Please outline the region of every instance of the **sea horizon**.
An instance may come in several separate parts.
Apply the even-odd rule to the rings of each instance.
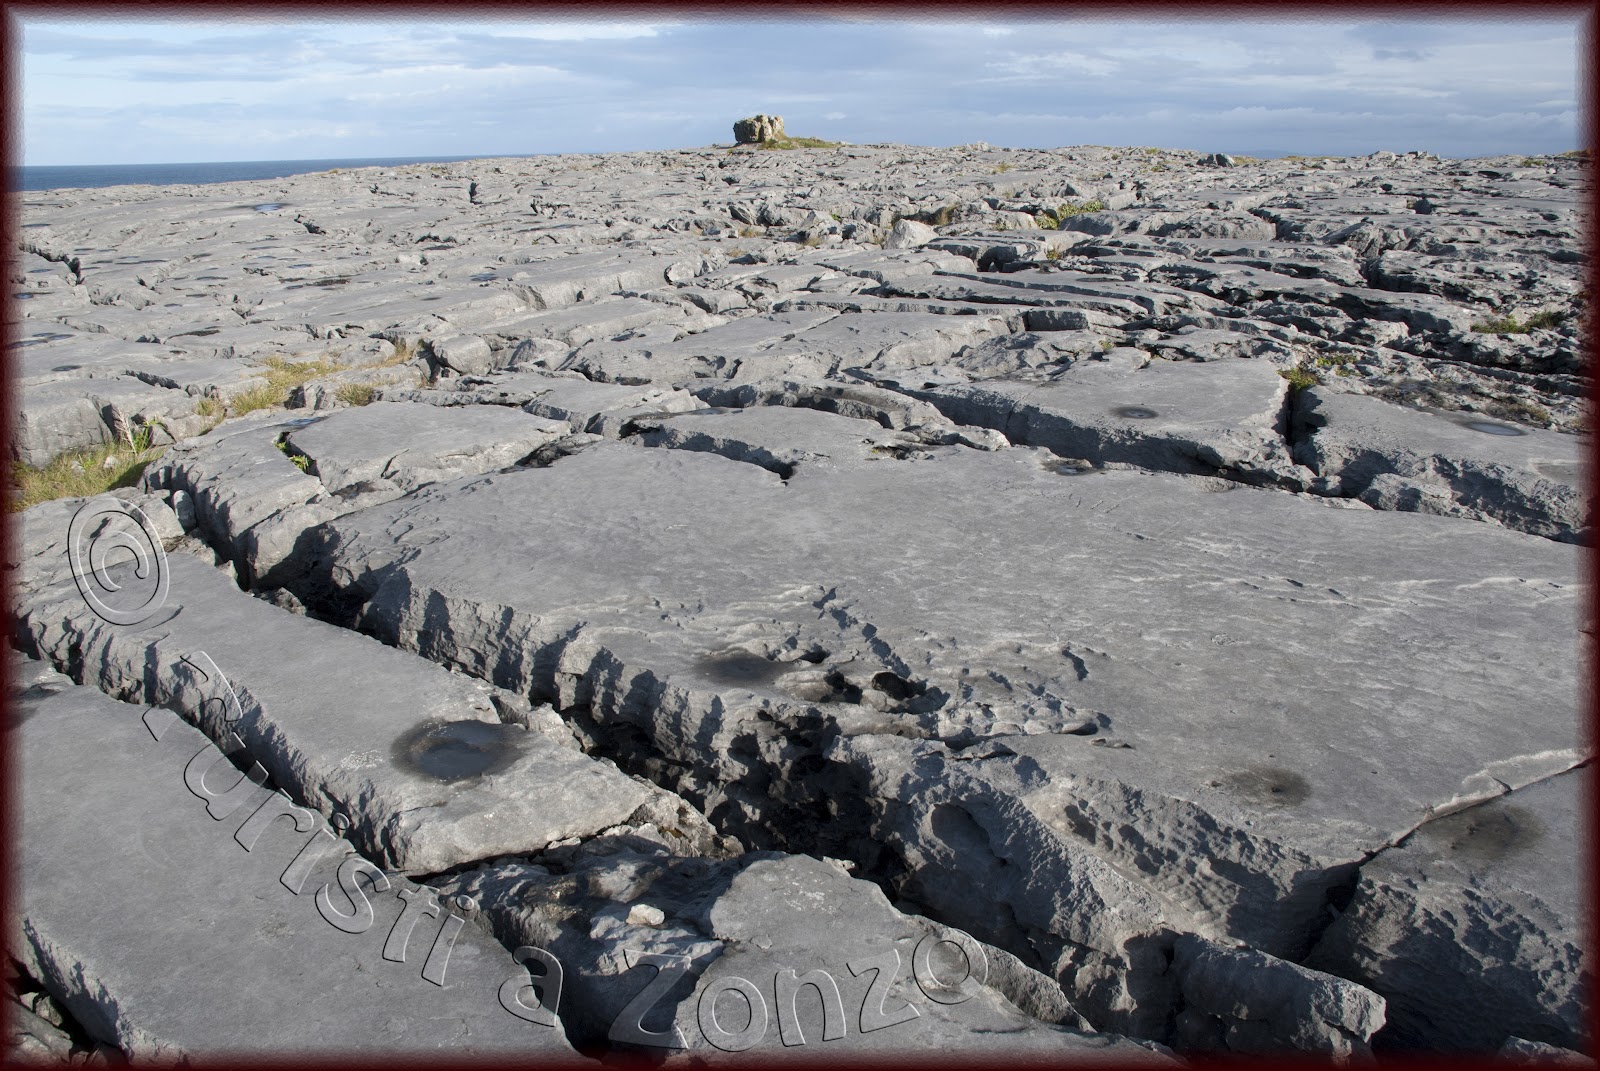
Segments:
[[[197,185],[282,178],[337,168],[373,167],[455,162],[491,158],[524,158],[543,154],[505,154],[480,153],[454,156],[406,156],[363,158],[345,158],[133,164],[48,165],[16,165],[9,168],[8,189],[14,193],[73,188],[82,189],[129,185]]]

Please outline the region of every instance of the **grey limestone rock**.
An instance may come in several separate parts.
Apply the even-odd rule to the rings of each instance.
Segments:
[[[1002,1052],[1007,1040],[1076,1059],[1179,1048],[1361,1058],[1408,1050],[1587,1052],[1575,850],[1582,546],[1588,540],[1583,161],[1572,155],[1443,160],[1421,153],[1259,160],[1186,150],[879,145],[759,152],[725,146],[357,168],[241,183],[48,191],[20,202],[12,458],[37,467],[76,449],[148,440],[165,448],[134,488],[24,510],[7,557],[13,642],[123,705],[226,748],[205,786],[256,771],[307,814],[349,816],[339,847],[483,905],[458,917],[513,984],[485,1007],[556,1053],[562,1036],[620,1056],[611,1029],[653,970],[638,955],[686,955],[696,966],[640,1030],[683,1032],[676,1065],[795,1053]],[[67,1011],[100,1008],[99,1038],[127,1053],[212,1051],[170,953],[213,949],[190,935],[103,948],[85,912],[197,901],[73,813],[60,843],[29,834],[30,880],[72,880],[46,935],[63,972],[34,975]],[[882,1012],[915,1006],[918,1018],[863,1033],[858,1000],[875,959],[959,929],[971,937],[934,943],[939,978],[981,944],[990,979],[961,1004],[942,1004],[903,972]],[[37,713],[15,731],[62,793],[144,791],[69,738],[30,735]],[[774,983],[784,969],[829,971],[850,1009],[849,1035],[827,1039],[820,974],[792,1015]],[[264,974],[252,1014],[312,1050],[306,1010]],[[207,970],[263,968],[305,935],[291,919],[282,939],[220,931],[241,953]],[[538,955],[560,956],[572,974],[560,1021],[538,1013]],[[403,1036],[381,1019],[335,1033],[375,1044]],[[362,986],[396,964],[358,953]],[[777,136],[777,116],[756,116],[745,136]]]
[[[739,120],[734,125],[733,129],[736,144],[757,144],[764,141],[779,139],[785,136],[782,117],[757,113],[755,116]]]
[[[139,1062],[232,1057],[263,1050],[304,1055],[367,1050],[493,1054],[534,1051],[557,1058],[572,1051],[563,1034],[508,1015],[494,996],[518,968],[505,949],[459,921],[459,913],[398,874],[386,874],[359,856],[313,813],[279,797],[217,815],[188,787],[186,772],[209,756],[213,765],[228,765],[204,735],[158,708],[122,703],[12,656],[17,724],[9,731],[20,754],[20,874],[13,946],[91,1035]],[[27,1032],[55,1053],[62,1039],[36,1024]]]

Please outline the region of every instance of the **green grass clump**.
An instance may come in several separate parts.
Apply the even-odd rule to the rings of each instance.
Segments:
[[[804,148],[828,148],[839,147],[845,143],[839,142],[833,142],[811,137],[785,137],[776,139],[768,139],[755,144],[749,147],[758,150],[788,150]],[[737,146],[733,151],[740,151],[744,146]]]
[[[1310,368],[1300,366],[1292,369],[1279,370],[1278,374],[1289,382],[1291,390],[1299,391],[1318,384],[1322,381]]]
[[[66,497],[89,497],[115,489],[135,486],[150,463],[160,456],[165,447],[151,447],[149,429],[141,429],[132,443],[122,442],[75,450],[59,455],[39,469],[18,461],[13,464],[12,493],[7,503],[10,511],[19,512],[39,503]]]
[[[1503,398],[1491,407],[1492,414],[1523,422],[1529,422],[1539,425],[1548,425],[1552,419],[1551,413],[1543,407],[1523,399],[1511,398]]]
[[[375,400],[378,388],[370,384],[346,384],[336,388],[335,397],[349,406],[364,406],[370,404]]]
[[[1355,356],[1345,353],[1327,354],[1316,357],[1314,362],[1317,367],[1323,369],[1332,369],[1337,376],[1347,377],[1355,373],[1352,366],[1355,362]]]
[[[1063,203],[1054,210],[1046,209],[1035,217],[1041,229],[1059,229],[1064,220],[1076,215],[1103,211],[1106,206],[1102,201],[1097,199],[1076,203]]]
[[[283,406],[294,388],[321,376],[340,370],[341,366],[324,359],[294,362],[282,357],[273,356],[264,360],[267,382],[234,396],[226,402],[228,416],[237,416],[262,409]]]
[[[1472,325],[1472,331],[1479,333],[1489,333],[1502,335],[1515,334],[1525,334],[1537,329],[1550,329],[1558,326],[1566,320],[1567,314],[1558,310],[1545,310],[1533,315],[1525,322],[1520,322],[1512,315],[1496,318]]]

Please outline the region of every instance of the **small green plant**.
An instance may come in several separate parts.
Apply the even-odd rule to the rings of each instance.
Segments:
[[[303,473],[309,473],[310,458],[305,455],[290,452],[287,440],[287,431],[276,442],[277,449],[285,455],[289,461],[295,465]]]
[[[1047,260],[1054,261],[1060,260],[1063,254],[1061,247],[1052,247],[1047,250],[1045,255]]]
[[[204,395],[198,402],[195,409],[196,414],[206,418],[221,417],[225,411],[225,404],[213,395]]]
[[[992,173],[997,174],[1003,174],[1013,169],[1013,165],[1008,162],[1003,162],[992,168]]]
[[[1319,384],[1321,381],[1314,371],[1304,366],[1298,366],[1292,369],[1279,369],[1278,374],[1288,381],[1291,390],[1298,391]]]

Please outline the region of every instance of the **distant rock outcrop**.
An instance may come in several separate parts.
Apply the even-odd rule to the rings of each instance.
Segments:
[[[757,115],[737,121],[733,127],[735,139],[738,144],[758,144],[765,141],[781,139],[786,136],[782,117],[762,114]]]

